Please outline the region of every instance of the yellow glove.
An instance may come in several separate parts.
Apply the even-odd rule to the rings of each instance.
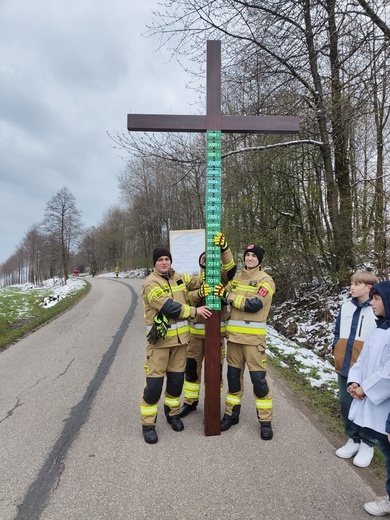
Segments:
[[[228,247],[227,239],[226,238],[224,234],[220,232],[218,232],[214,237],[213,242],[214,240],[214,245],[218,245],[221,247],[221,251],[224,252]]]
[[[168,318],[161,313],[159,313],[155,316],[153,325],[151,329],[147,335],[148,343],[155,344],[159,338],[164,339],[167,333],[168,327]]]
[[[225,299],[229,296],[230,293],[227,291],[222,283],[218,284],[217,284],[214,289],[214,294],[215,296],[219,296],[220,298]]]
[[[203,298],[209,295],[211,291],[211,288],[209,284],[205,283],[204,282],[198,290],[198,296],[202,298]]]

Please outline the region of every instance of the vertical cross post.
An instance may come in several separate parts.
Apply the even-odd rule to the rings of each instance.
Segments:
[[[184,115],[128,114],[127,119],[127,130],[132,131],[175,132],[206,132],[206,281],[212,288],[220,282],[220,247],[213,244],[213,237],[221,229],[221,175],[222,171],[221,142],[222,133],[294,134],[299,132],[299,121],[298,117],[270,116],[230,116],[222,115],[221,108],[221,42],[217,40],[207,41],[207,64],[206,115]],[[205,352],[205,409],[204,423],[205,435],[220,435],[220,299],[211,295],[206,298],[206,302],[213,310],[212,317],[206,321]]]
[[[221,41],[207,41],[207,73],[206,96],[207,129],[206,134],[206,209],[205,213],[206,221],[206,283],[213,287],[221,282],[220,273],[221,266],[220,259],[220,247],[214,245],[213,238],[221,229],[221,176],[222,170],[221,147]],[[204,427],[206,435],[220,435],[220,379],[215,375],[220,373],[221,353],[220,319],[221,311],[221,302],[219,297],[211,295],[206,298],[206,304],[214,310],[211,318],[206,321],[205,340],[205,399],[204,403],[205,415]]]

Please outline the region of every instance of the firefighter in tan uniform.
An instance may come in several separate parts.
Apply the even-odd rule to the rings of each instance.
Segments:
[[[259,245],[251,244],[245,249],[244,256],[245,268],[231,280],[225,288],[222,284],[215,286],[214,293],[224,299],[231,307],[231,314],[227,324],[228,341],[227,345],[228,383],[228,391],[225,404],[225,412],[221,422],[221,431],[225,431],[239,422],[239,417],[244,389],[243,380],[245,365],[247,365],[252,383],[260,429],[261,438],[265,440],[271,440],[273,436],[271,423],[272,419],[272,395],[266,377],[266,322],[275,288],[275,284],[270,276],[263,271],[261,267],[264,251]]]
[[[147,328],[148,343],[146,349],[146,358],[145,367],[146,383],[140,405],[141,419],[144,440],[151,445],[159,441],[155,430],[157,416],[158,404],[162,391],[165,375],[166,383],[164,402],[164,409],[167,420],[174,431],[181,431],[185,428],[178,415],[180,408],[180,398],[183,385],[186,360],[186,350],[190,335],[188,318],[199,315],[206,319],[211,316],[211,311],[207,306],[195,307],[187,304],[187,292],[202,287],[203,282],[200,277],[176,273],[171,267],[172,259],[170,251],[164,248],[156,248],[153,252],[154,270],[147,279],[142,289],[142,296],[144,304],[144,316]]]
[[[201,387],[201,376],[202,368],[205,352],[205,319],[198,315],[195,320],[190,319],[190,341],[187,348],[187,358],[184,384],[183,386],[184,398],[183,406],[180,410],[180,417],[184,417],[196,410],[198,404]],[[217,233],[214,238],[214,244],[221,246],[221,280],[224,285],[228,283],[233,277],[237,269],[230,249],[225,236],[221,233]],[[222,379],[222,366],[226,351],[225,346],[227,311],[226,303],[221,310],[221,381]],[[189,301],[195,305],[205,305],[204,297],[200,298],[199,291],[195,291],[189,294]],[[204,251],[199,258],[199,265],[201,269],[201,277],[205,277],[206,259]],[[207,285],[205,291],[209,290]]]

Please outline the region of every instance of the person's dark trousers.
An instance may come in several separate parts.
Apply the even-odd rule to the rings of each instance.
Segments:
[[[378,437],[378,446],[382,452],[383,453],[386,467],[386,472],[387,478],[385,488],[390,499],[390,443],[388,439],[387,435],[382,435],[384,436],[379,439]]]
[[[368,428],[361,428],[360,426],[359,430],[362,435],[367,436],[375,440],[377,445],[383,454],[386,468],[386,472],[387,478],[385,487],[390,500],[390,443],[388,439],[387,435],[377,432]]]
[[[371,447],[376,445],[375,439],[368,435],[364,433],[360,433],[358,427],[348,418],[350,406],[353,400],[350,394],[347,390],[347,378],[338,373],[339,401],[341,414],[345,429],[345,432],[348,437],[354,440],[354,442],[358,443],[362,440]]]

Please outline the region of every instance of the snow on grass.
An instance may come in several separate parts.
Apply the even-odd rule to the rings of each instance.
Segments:
[[[145,269],[137,269],[133,270],[127,271],[122,271],[118,273],[118,277],[121,278],[145,278],[147,274],[147,270]],[[115,272],[106,272],[108,273],[103,273],[96,275],[95,274],[95,278],[115,278],[116,276]]]
[[[337,375],[332,364],[328,360],[320,358],[312,349],[307,349],[294,342],[282,336],[273,328],[269,326],[267,328],[267,352],[270,357],[277,357],[280,361],[282,367],[288,368],[293,364],[294,368],[314,387],[325,387],[337,392]]]
[[[27,318],[34,315],[34,306],[39,305],[45,308],[51,307],[67,296],[73,295],[82,289],[86,283],[84,280],[76,278],[69,278],[65,284],[60,278],[47,279],[39,285],[35,285],[30,283],[20,284],[0,288],[0,295],[1,303],[0,316],[4,317],[11,323]]]
[[[68,296],[75,294],[81,290],[86,284],[85,280],[81,279],[77,277],[70,277],[65,284],[59,279],[53,279],[47,280],[43,283],[43,287],[45,291],[49,290],[51,294],[47,294],[44,298],[40,306],[47,308],[51,307],[57,303],[62,299]]]

